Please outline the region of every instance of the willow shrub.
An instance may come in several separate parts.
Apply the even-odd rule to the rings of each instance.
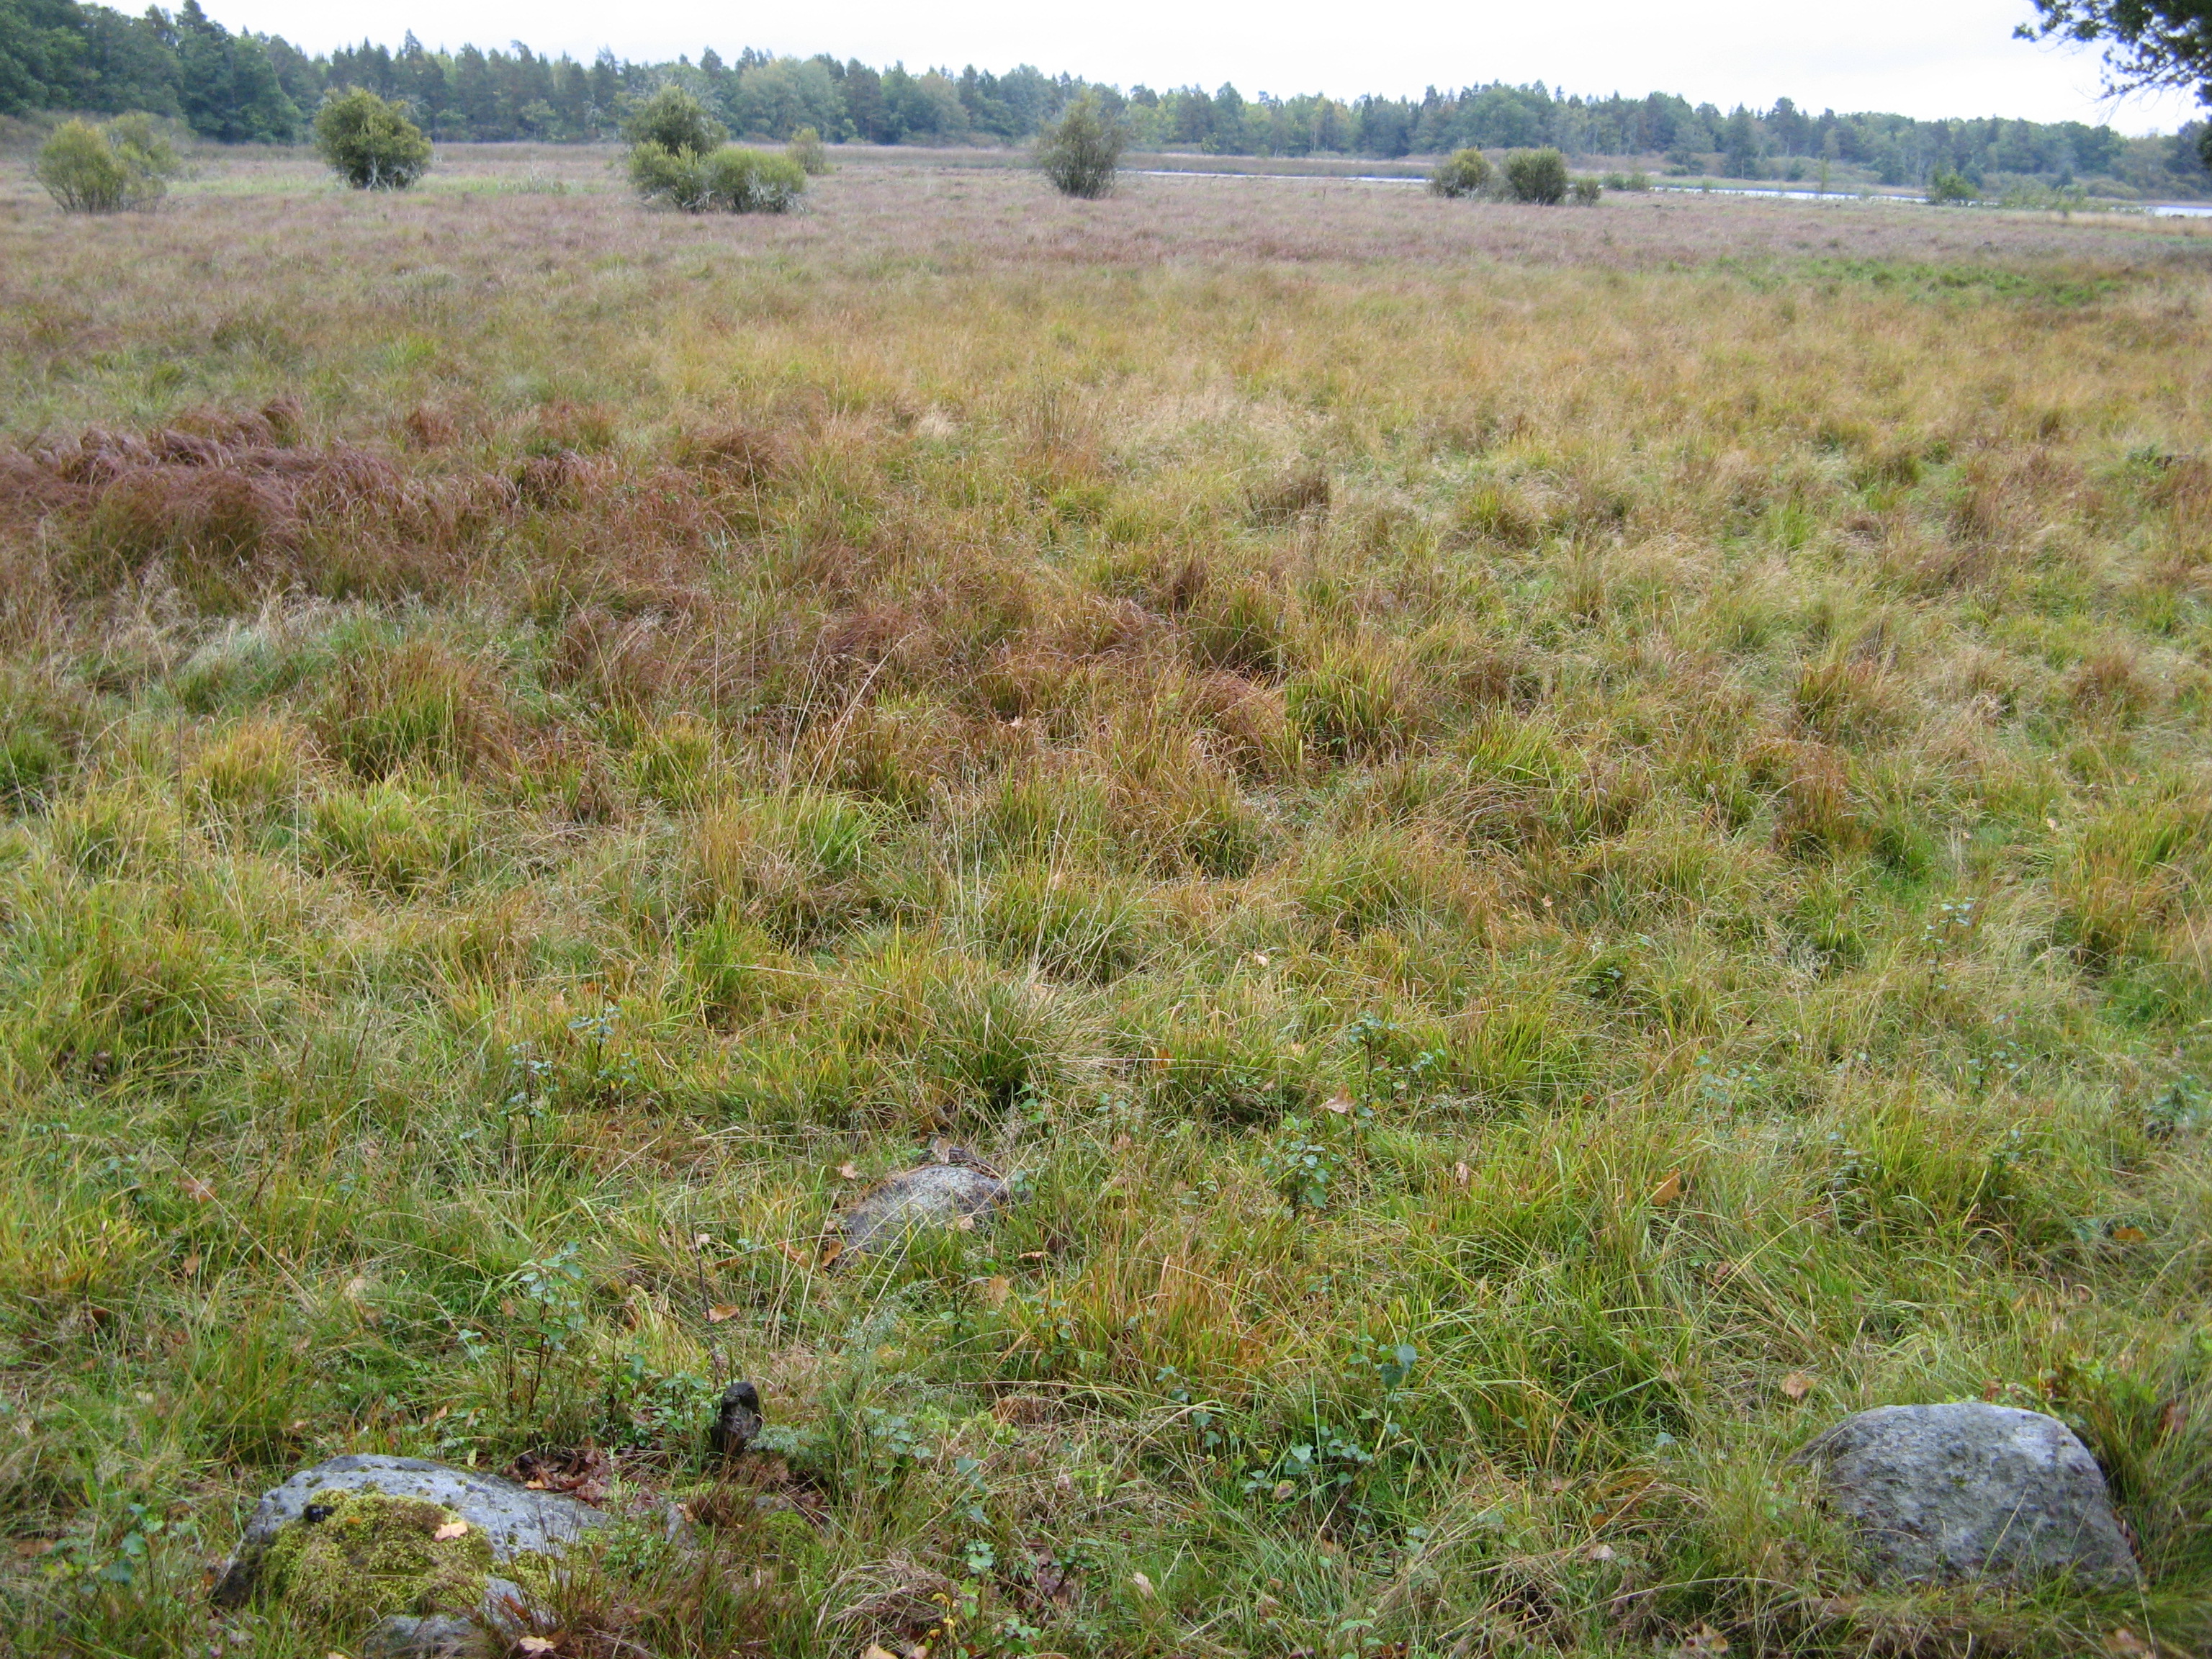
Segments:
[[[1454,199],[1484,193],[1491,188],[1495,170],[1480,149],[1470,147],[1457,150],[1440,162],[1430,176],[1427,185],[1432,193]]]
[[[147,115],[133,113],[101,127],[77,118],[64,122],[41,144],[33,171],[38,181],[64,211],[96,213],[149,207],[160,199],[179,166],[176,155]]]
[[[630,178],[640,196],[649,202],[663,202],[683,211],[786,212],[794,206],[805,190],[806,175],[800,163],[788,156],[726,143],[704,154],[689,149],[675,149],[645,142],[632,147],[629,161]]]

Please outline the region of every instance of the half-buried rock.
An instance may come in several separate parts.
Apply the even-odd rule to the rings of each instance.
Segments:
[[[941,1162],[932,1163],[890,1176],[870,1190],[833,1225],[842,1232],[844,1255],[864,1255],[902,1245],[915,1231],[927,1226],[957,1226],[984,1216],[1004,1200],[1007,1191],[1006,1182],[971,1157],[953,1147]]]
[[[349,1454],[300,1472],[263,1496],[213,1596],[220,1605],[238,1605],[256,1595],[282,1602],[313,1618],[347,1625],[380,1619],[363,1648],[388,1658],[473,1652],[483,1632],[526,1632],[540,1620],[526,1583],[544,1581],[568,1547],[608,1517],[572,1498],[529,1490],[495,1476],[414,1458]]]
[[[1853,1527],[1869,1554],[1876,1580],[1887,1583],[1939,1583],[1982,1579],[2021,1582],[2067,1575],[2085,1587],[2118,1588],[2139,1583],[2140,1571],[2112,1509],[2102,1474],[2090,1453],[2063,1423],[2042,1413],[1975,1402],[1879,1407],[1847,1419],[1809,1443],[1796,1458],[1820,1467],[1829,1499]]]

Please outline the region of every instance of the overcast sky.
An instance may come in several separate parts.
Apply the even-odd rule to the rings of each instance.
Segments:
[[[516,38],[538,51],[587,58],[605,46],[623,58],[662,59],[712,46],[727,58],[746,45],[779,52],[1002,70],[1023,63],[1123,84],[1237,86],[1242,92],[1419,94],[1425,86],[1541,81],[1575,93],[1676,91],[1696,101],[1765,106],[1785,94],[1808,109],[1888,110],[1923,117],[1995,114],[2042,119],[2109,120],[2128,132],[2172,129],[2197,112],[2186,95],[2104,103],[2095,55],[2016,42],[2011,30],[2031,14],[2030,0],[1866,0],[1804,8],[1769,0],[1122,0],[1108,7],[1059,5],[1031,0],[836,0],[747,12],[702,0],[202,0],[228,26],[277,33],[315,52],[364,36],[395,44],[410,27],[428,46],[501,46]]]

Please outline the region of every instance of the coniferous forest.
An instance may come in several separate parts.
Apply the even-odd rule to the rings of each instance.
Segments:
[[[428,48],[410,33],[397,49],[373,42],[316,57],[277,37],[230,31],[190,0],[173,15],[156,7],[137,17],[76,0],[0,0],[0,114],[143,110],[182,119],[196,135],[222,143],[292,143],[327,92],[359,85],[410,102],[428,131],[441,141],[593,142],[614,137],[627,101],[672,79],[687,86],[736,132],[779,139],[809,125],[830,142],[943,145],[1023,143],[1092,82],[1023,65],[1004,73],[775,56],[748,48],[727,58],[711,48],[671,64],[541,55],[518,41],[506,50]],[[1460,149],[1554,145],[1571,155],[1664,157],[1673,170],[1744,179],[1809,179],[1826,161],[1857,168],[1887,185],[1918,185],[1947,170],[1977,185],[2014,177],[2060,185],[2108,179],[2146,193],[2193,194],[2212,189],[2191,126],[2174,137],[2130,140],[2110,126],[1986,118],[1925,120],[1882,112],[1808,112],[1783,95],[1765,109],[1695,105],[1675,94],[1584,96],[1495,82],[1407,97],[1245,94],[1235,88],[1097,88],[1136,148],[1261,156],[1431,155]]]

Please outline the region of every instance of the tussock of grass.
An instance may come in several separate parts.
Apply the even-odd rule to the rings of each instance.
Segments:
[[[203,1651],[203,1575],[254,1493],[303,1461],[350,1449],[507,1463],[534,1449],[604,1446],[631,1513],[557,1589],[575,1651],[1002,1653],[2080,1652],[2121,1626],[2182,1654],[2212,1633],[2212,1327],[2206,1326],[2209,794],[2203,278],[2186,229],[1642,199],[1566,219],[1322,184],[1135,183],[1076,217],[1015,174],[961,185],[848,167],[791,222],[694,223],[596,190],[305,202],[186,187],[159,225],[8,221],[9,425],[0,458],[0,1055],[12,1106],[0,1133],[0,1596],[22,1652]],[[1850,1408],[1965,1396],[2035,1406],[2073,1421],[2110,1475],[2149,1576],[2142,1596],[1867,1590],[1789,1454]],[[848,1264],[821,1249],[836,1206],[935,1142],[963,1145],[1013,1179],[997,1218]],[[770,1428],[734,1469],[705,1460],[713,1398],[733,1373],[761,1383]],[[359,1633],[267,1609],[225,1626],[230,1647],[319,1655]],[[699,1523],[670,1542],[658,1498]]]

